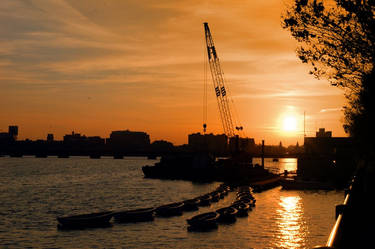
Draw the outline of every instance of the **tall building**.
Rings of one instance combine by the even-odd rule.
[[[9,126],[8,129],[8,134],[15,140],[17,140],[18,132],[18,126]]]
[[[50,142],[54,141],[54,135],[52,134],[47,134],[47,141]]]

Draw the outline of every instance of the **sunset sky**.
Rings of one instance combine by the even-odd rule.
[[[125,130],[144,131],[150,134],[151,140],[165,139],[176,144],[187,143],[187,134],[202,131],[202,109],[205,48],[203,22],[209,23],[220,61],[246,135],[255,138],[257,144],[264,138],[267,144],[278,144],[281,140],[284,145],[303,143],[303,113],[306,112],[306,125],[307,135],[314,135],[314,131],[321,126],[333,131],[333,136],[345,136],[342,126],[343,114],[341,109],[345,102],[342,90],[330,86],[326,80],[317,80],[308,74],[309,67],[301,63],[295,55],[296,43],[287,31],[281,28],[281,15],[287,6],[288,0],[236,0],[232,1],[216,0],[178,0],[0,0],[0,131],[7,131],[8,125],[19,125],[19,139],[46,138],[47,133],[54,133],[56,140],[73,131],[90,136],[108,137],[112,130]],[[213,88],[210,80],[208,96],[208,132],[223,133]],[[285,120],[295,120],[296,128],[285,129]]]

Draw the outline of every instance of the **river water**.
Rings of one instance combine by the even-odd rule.
[[[151,222],[127,224],[114,224],[108,228],[62,231],[57,229],[56,216],[86,213],[104,210],[120,210],[156,206],[195,197],[213,190],[221,183],[217,182],[205,184],[192,183],[187,181],[147,179],[143,178],[141,166],[153,164],[157,161],[144,158],[126,158],[122,160],[115,160],[111,158],[91,159],[82,157],[60,158],[35,158],[31,157],[17,158],[1,157],[0,165],[0,248],[7,248],[309,248],[326,242],[331,228],[334,223],[335,205],[343,202],[344,195],[342,191],[286,191],[278,187],[255,195],[257,205],[246,218],[238,218],[236,223],[229,225],[220,225],[218,229],[210,232],[188,232],[185,220],[195,215],[229,205],[235,197],[235,192],[231,193],[219,202],[195,212],[185,212],[181,217],[157,218]],[[280,159],[279,163],[266,158],[265,165],[273,171],[296,170],[296,159]]]

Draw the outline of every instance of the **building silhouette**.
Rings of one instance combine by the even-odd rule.
[[[355,165],[354,159],[355,157],[355,145],[353,139],[349,137],[332,137],[332,131],[327,131],[323,128],[320,128],[318,132],[316,132],[316,137],[305,137],[304,142],[304,153],[298,159],[298,165],[297,172],[302,178],[315,180],[336,182],[338,184],[343,184],[353,173]]]
[[[54,140],[54,135],[52,134],[47,134],[47,142],[53,142]]]
[[[195,152],[209,152],[218,155],[223,155],[227,153],[228,151],[228,138],[225,134],[215,135],[211,133],[209,134],[194,133],[188,135],[188,144],[191,150]]]
[[[12,125],[14,126],[9,126],[8,128],[8,132],[9,136],[10,136],[15,140],[17,140],[18,132],[18,126],[16,126]]]
[[[119,153],[123,153],[127,152],[136,153],[143,152],[148,150],[150,146],[150,138],[148,134],[144,132],[140,132],[127,130],[122,130],[124,131],[112,131],[109,138],[107,140],[106,138],[106,143],[114,152]]]

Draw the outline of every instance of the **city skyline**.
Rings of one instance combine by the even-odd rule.
[[[306,111],[306,135],[312,135],[321,126],[332,131],[334,136],[345,136],[341,121],[343,116],[341,109],[345,102],[342,90],[330,86],[327,81],[314,79],[308,72],[309,68],[301,63],[295,54],[296,42],[280,25],[280,14],[288,1],[242,1],[236,4],[219,1],[206,2],[196,1],[121,1],[67,1],[30,2],[5,0],[2,4],[0,15],[1,34],[3,38],[0,42],[0,82],[2,90],[0,94],[0,131],[4,131],[10,123],[20,126],[20,139],[46,138],[47,133],[53,133],[58,140],[73,130],[79,133],[104,137],[112,131],[125,129],[148,132],[153,140],[165,139],[177,145],[186,143],[188,134],[202,131],[203,64],[205,55],[203,25],[206,20],[210,24],[219,56],[246,136],[254,138],[257,143],[263,139],[270,144],[278,144],[280,140],[285,145],[303,143],[303,116]],[[208,101],[208,133],[222,134],[222,127],[211,82],[209,82]],[[295,119],[295,128],[288,130],[284,125],[285,119]]]

